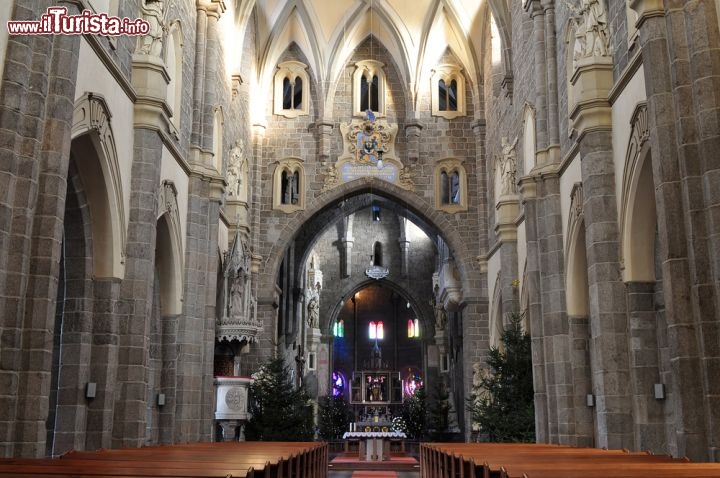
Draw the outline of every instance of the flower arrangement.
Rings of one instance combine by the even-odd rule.
[[[408,429],[406,424],[402,417],[398,416],[392,419],[392,427],[394,431],[399,432],[407,433]]]

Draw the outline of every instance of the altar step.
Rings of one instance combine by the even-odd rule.
[[[371,461],[359,460],[357,453],[351,454],[342,454],[331,460],[328,467],[330,471],[360,470],[371,471],[399,471],[406,472],[419,471],[419,462],[414,458],[410,456],[399,454],[392,454],[390,460],[380,461]]]

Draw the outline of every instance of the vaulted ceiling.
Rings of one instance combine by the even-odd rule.
[[[257,85],[269,85],[279,59],[289,46],[294,43],[301,49],[327,97],[332,90],[353,52],[364,41],[370,37],[382,44],[392,57],[398,72],[412,102],[417,91],[417,85],[427,77],[441,55],[449,49],[459,61],[474,90],[480,81],[484,38],[490,10],[498,23],[504,51],[508,50],[509,38],[504,27],[509,18],[507,0],[238,0],[236,21],[241,27],[251,21],[255,23],[257,54]]]

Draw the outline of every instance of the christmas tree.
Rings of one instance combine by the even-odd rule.
[[[250,412],[252,416],[247,425],[245,437],[249,440],[276,441],[309,441],[314,438],[313,421],[313,410],[308,394],[303,386],[295,387],[293,383],[289,372],[282,358],[274,358],[264,365],[258,373],[254,375],[255,380],[250,387]]]
[[[508,328],[504,331],[501,339],[505,350],[493,346],[488,353],[487,364],[490,372],[473,386],[473,392],[468,400],[468,409],[481,434],[486,435],[489,441],[502,442],[535,442],[532,369],[530,336],[522,330],[520,314],[512,314]]]
[[[327,395],[321,399],[319,405],[318,424],[320,437],[325,440],[336,440],[341,439],[344,432],[348,430],[348,426],[351,420],[351,411],[345,399],[342,395],[336,396]]]

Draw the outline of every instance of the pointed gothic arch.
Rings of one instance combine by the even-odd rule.
[[[621,260],[623,267],[623,277],[626,282],[655,282],[655,257],[656,207],[655,194],[649,138],[649,131],[647,107],[646,103],[641,103],[636,108],[631,118],[631,132],[626,155],[623,179],[620,214]]]
[[[160,194],[157,237],[156,241],[158,254],[156,258],[156,266],[160,275],[160,296],[162,307],[162,316],[174,316],[182,313],[184,264],[183,235],[177,200],[177,189],[172,181],[164,181],[160,190]]]
[[[73,116],[72,139],[71,148],[88,201],[92,219],[93,257],[93,273],[96,278],[122,278],[124,274],[124,260],[126,240],[125,204],[118,156],[111,121],[112,116],[104,97],[95,93],[87,92],[76,101]]]
[[[473,296],[481,292],[471,286],[471,281],[478,276],[480,272],[476,254],[469,247],[468,241],[464,240],[456,224],[452,222],[452,217],[434,209],[428,201],[389,182],[366,177],[343,184],[320,195],[311,201],[304,209],[294,216],[267,252],[267,258],[265,262],[265,273],[260,275],[259,293],[268,304],[273,302],[272,292],[275,288],[275,280],[278,276],[285,252],[298,234],[314,217],[345,200],[354,196],[369,192],[392,200],[404,205],[406,209],[434,231],[443,231],[442,235],[455,260],[464,297]]]

